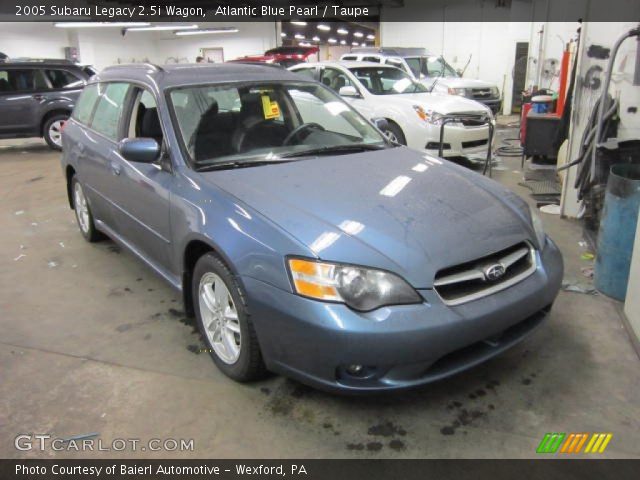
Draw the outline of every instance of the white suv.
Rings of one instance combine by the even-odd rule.
[[[482,103],[491,109],[494,115],[499,112],[501,105],[501,99],[498,87],[494,84],[480,80],[464,78],[447,63],[442,56],[428,54],[424,48],[380,48],[364,47],[362,48],[354,48],[351,53],[342,55],[340,60],[349,61],[364,61],[391,65],[404,71],[415,80],[422,83],[436,93],[462,96]]]
[[[441,126],[445,118],[442,156],[447,158],[460,157],[477,162],[486,160],[489,144],[489,123],[494,121],[491,111],[485,106],[475,101],[457,96],[431,94],[424,85],[415,81],[404,72],[392,66],[365,62],[322,62],[298,64],[288,69],[319,81],[339,94],[367,119],[387,119],[387,125],[382,129],[386,136],[396,142],[433,155],[439,155]]]

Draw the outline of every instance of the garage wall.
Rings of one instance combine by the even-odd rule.
[[[229,60],[245,55],[261,53],[268,49],[276,46],[275,22],[244,23],[235,24],[223,23],[198,24],[203,28],[215,26],[236,26],[240,32],[220,34],[177,37],[168,32],[129,32],[123,37],[119,28],[84,28],[74,29],[56,28],[50,23],[3,23],[0,32],[0,51],[12,57],[64,58],[64,47],[74,46],[79,49],[81,62],[92,64],[100,69],[112,64],[149,61],[161,64],[179,59],[183,62],[194,62],[200,48],[215,47],[223,47],[225,60]]]
[[[628,38],[621,46],[616,59],[609,93],[620,100],[618,138],[623,139],[640,138],[640,112],[629,111],[629,107],[637,107],[640,102],[640,86],[633,86],[633,79],[638,41]],[[599,77],[604,83],[604,73],[607,69],[608,60],[589,57],[588,52],[590,46],[597,45],[611,49],[615,40],[622,32],[634,28],[637,24],[633,22],[590,22],[583,24],[580,55],[579,77],[584,80],[587,73],[593,66],[603,68]],[[601,93],[601,88],[591,88],[579,81],[576,91],[571,128],[571,137],[568,158],[573,161],[578,154],[583,133],[594,105]],[[571,217],[577,217],[580,206],[577,199],[577,192],[573,187],[577,168],[571,168],[566,180],[562,200],[562,214]]]
[[[198,23],[202,28],[213,27],[232,26],[238,29],[239,33],[231,33],[207,35],[185,36],[177,37],[167,32],[157,33],[158,62],[162,64],[175,62],[175,60],[195,62],[195,58],[199,55],[202,48],[223,48],[225,61],[248,55],[262,54],[265,50],[276,47],[276,27],[275,22],[240,22],[235,24],[231,23]]]
[[[0,51],[6,54],[10,57],[27,57],[64,58],[64,46],[71,46],[71,41],[68,35],[70,33],[65,29],[54,28],[52,24],[26,22],[20,23],[5,22],[1,24],[0,33]]]

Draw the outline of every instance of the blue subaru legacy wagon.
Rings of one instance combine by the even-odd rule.
[[[559,290],[564,267],[558,248],[543,230],[540,220],[522,199],[494,181],[443,160],[389,142],[371,120],[364,118],[324,85],[272,66],[232,64],[159,66],[138,64],[109,67],[89,81],[63,133],[63,165],[70,203],[83,236],[91,243],[106,235],[132,252],[182,293],[186,310],[194,316],[216,366],[236,381],[250,381],[270,370],[326,390],[345,392],[370,392],[408,388],[431,382],[475,366],[518,343],[544,320]]]

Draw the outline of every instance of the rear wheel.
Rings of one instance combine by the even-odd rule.
[[[74,175],[71,180],[71,184],[73,195],[73,204],[77,222],[84,239],[91,243],[99,241],[102,237],[101,233],[95,228],[93,217],[82,186],[78,180],[76,175]]]
[[[61,139],[63,124],[68,120],[69,114],[56,114],[49,118],[45,123],[43,127],[43,136],[50,148],[57,150],[62,150],[62,137]]]
[[[390,140],[395,143],[403,145],[406,145],[406,140],[401,128],[398,125],[389,120],[387,125],[382,131],[385,136]]]
[[[261,378],[266,372],[256,334],[246,304],[246,296],[237,280],[222,261],[212,253],[207,253],[198,260],[194,270],[192,282],[192,295],[197,322],[203,339],[215,364],[225,375],[239,382],[246,382]]]

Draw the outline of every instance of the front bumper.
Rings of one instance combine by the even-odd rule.
[[[356,312],[343,305],[319,302],[298,296],[249,277],[241,278],[248,294],[252,317],[267,367],[273,371],[325,390],[340,392],[362,393],[409,388],[435,381],[472,367],[502,352],[517,343],[541,323],[553,303],[561,284],[563,269],[562,256],[552,241],[548,239],[544,251],[536,253],[539,267],[533,274],[521,282],[493,295],[453,307],[446,306],[433,290],[419,290],[426,302],[418,305],[384,307],[368,313]],[[357,378],[348,374],[345,367],[354,364],[365,366],[365,378]]]
[[[489,126],[467,127],[458,124],[450,123],[444,126],[444,130],[442,158],[463,157],[470,159],[486,159],[489,139]],[[440,125],[427,125],[425,135],[418,141],[414,141],[417,145],[416,148],[428,154],[435,156],[439,156],[440,129]]]

